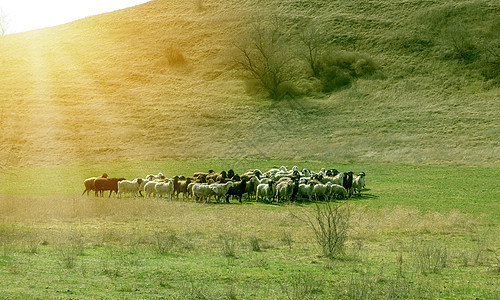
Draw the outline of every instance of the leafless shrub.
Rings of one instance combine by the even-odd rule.
[[[251,250],[256,252],[260,252],[261,250],[260,244],[259,243],[259,239],[255,236],[251,236],[249,241],[250,243]]]
[[[317,280],[309,273],[300,273],[290,277],[289,280],[281,285],[283,291],[287,299],[293,300],[298,299],[314,299],[315,293],[321,292],[320,287],[321,287]]]
[[[348,236],[350,213],[350,207],[346,204],[340,204],[331,202],[327,202],[323,204],[316,204],[316,208],[314,214],[306,215],[305,220],[310,226],[313,229],[317,242],[321,248],[324,256],[331,259],[345,255],[345,246]]]
[[[435,273],[435,274],[440,273],[442,269],[446,267],[447,264],[448,252],[446,247],[443,247],[434,243],[422,242],[420,246],[416,247],[414,254],[415,261],[416,267],[422,274]]]

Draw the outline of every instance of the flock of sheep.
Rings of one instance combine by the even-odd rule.
[[[142,196],[146,199],[154,196],[158,199],[164,198],[171,200],[174,196],[177,200],[181,193],[183,199],[191,198],[198,202],[207,202],[214,198],[218,203],[223,199],[229,203],[231,197],[236,198],[241,202],[244,194],[249,201],[254,198],[258,201],[300,201],[304,200],[329,201],[333,199],[347,199],[355,193],[360,194],[365,185],[365,173],[355,174],[351,171],[347,172],[339,172],[335,169],[325,169],[315,172],[305,169],[299,171],[296,165],[289,171],[284,165],[279,168],[273,168],[265,172],[255,169],[249,170],[241,175],[235,174],[233,170],[217,172],[212,171],[206,172],[198,172],[189,177],[181,176],[175,176],[167,179],[161,172],[157,175],[148,175],[144,178],[137,178],[131,181],[124,178],[108,178],[106,173],[98,177],[89,178],[84,181],[85,189],[82,195],[94,191],[96,196],[103,196],[105,191],[110,191],[109,198],[114,191],[118,198],[128,195],[132,197]]]

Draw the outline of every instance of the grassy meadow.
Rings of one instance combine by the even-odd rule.
[[[495,0],[389,1],[278,1],[154,0],[139,6],[91,17],[59,26],[0,37],[0,279],[0,298],[119,299],[497,299],[500,285],[500,91],[498,62],[500,5]],[[348,235],[344,254],[326,259],[318,245],[313,228],[305,221],[327,204],[309,202],[269,204],[252,201],[202,204],[187,199],[170,201],[82,196],[84,179],[102,174],[130,179],[161,171],[168,177],[201,171],[234,169],[238,174],[253,167],[263,170],[283,165],[318,170],[322,167],[366,173],[366,188],[361,195],[338,203],[350,211]],[[263,34],[278,33],[280,43],[272,44],[286,71],[285,96],[274,100],[239,64],[241,45],[254,41],[257,27]],[[315,77],[304,58],[304,36],[317,37],[321,47],[316,48],[324,73],[341,75],[350,82],[327,91],[324,77]],[[347,74],[339,65],[354,56],[354,75]],[[366,64],[373,67],[372,73],[355,73]]]
[[[212,166],[226,169],[231,165],[238,173],[252,165],[263,169],[278,165],[278,161],[210,160],[179,161],[171,160],[112,164],[22,168],[0,177],[5,184],[0,191],[0,271],[5,279],[0,287],[6,298],[40,297],[45,298],[91,298],[260,299],[265,298],[278,299],[453,298],[494,298],[498,293],[499,264],[498,257],[500,242],[498,235],[500,214],[498,208],[500,186],[496,179],[498,168],[458,166],[371,164],[338,165],[343,169],[364,170],[367,174],[366,188],[361,195],[342,202],[350,208],[349,234],[344,255],[333,259],[323,257],[311,227],[303,220],[314,215],[315,206],[323,203],[269,204],[247,201],[240,204],[233,200],[231,204],[196,203],[191,200],[158,200],[103,198],[80,196],[83,189],[82,176],[106,171],[112,176],[138,177],[154,168],[168,175],[186,174]],[[300,165],[316,168],[325,164],[317,161],[303,161]],[[45,182],[58,182],[57,186],[49,188],[38,182],[37,178]]]

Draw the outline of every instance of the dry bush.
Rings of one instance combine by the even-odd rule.
[[[437,274],[441,272],[441,270],[447,266],[448,255],[448,251],[446,247],[439,245],[435,243],[426,242],[422,242],[420,246],[419,244],[414,251],[413,255],[414,257],[416,268],[423,274],[433,273]]]
[[[306,216],[305,220],[310,226],[314,232],[316,239],[322,250],[323,255],[328,258],[336,258],[345,254],[345,246],[348,236],[350,213],[350,207],[346,204],[339,204],[331,202],[328,202],[322,205],[317,204],[314,213]]]
[[[184,56],[181,51],[177,48],[172,46],[170,46],[166,51],[165,55],[170,66],[181,66],[186,64],[187,62]]]

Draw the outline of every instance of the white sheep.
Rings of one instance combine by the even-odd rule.
[[[330,193],[331,197],[339,198],[338,197],[338,196],[342,196],[342,198],[348,198],[348,193],[346,189],[342,186],[337,184],[331,184],[330,187]]]
[[[127,180],[123,180],[118,182],[118,187],[117,198],[121,198],[122,194],[126,194],[129,193],[132,197],[136,197],[143,179],[139,178],[137,178],[132,181]]]
[[[329,191],[326,185],[322,184],[315,184],[313,188],[313,195],[315,200],[318,201],[322,199],[324,199],[326,202],[328,199],[328,191]]]
[[[146,179],[150,181],[157,180],[163,180],[165,179],[165,175],[164,177],[163,173],[159,172],[158,175],[156,175],[150,174],[146,176]]]
[[[344,180],[345,176],[345,173],[342,172],[333,177],[323,176],[321,180],[322,183],[325,184],[328,182],[333,183],[331,184],[343,185]]]
[[[171,179],[165,182],[160,182],[156,183],[155,188],[156,193],[158,201],[161,197],[163,197],[167,196],[169,201],[171,201],[174,190],[173,180]]]
[[[144,199],[146,199],[150,197],[151,195],[156,193],[156,185],[159,183],[155,181],[147,181],[143,187],[144,193]]]
[[[190,182],[187,187],[187,196],[189,197],[193,197],[193,190],[192,190],[194,185],[198,183],[194,182]]]
[[[354,177],[352,187],[354,191],[354,192],[358,192],[358,195],[361,196],[361,189],[364,188],[365,184],[365,173],[363,172],[362,171],[359,175]]]
[[[304,196],[308,197],[309,201],[312,201],[312,198],[314,186],[314,182],[311,180],[309,184],[302,184],[304,183],[299,184],[298,193],[299,199],[303,198]]]
[[[197,200],[205,200],[206,203],[214,193],[212,189],[211,190],[210,185],[197,183],[192,186],[193,199],[197,202],[199,201]]]
[[[273,202],[272,201],[276,193],[276,186],[273,181],[269,181],[268,183],[262,183],[257,186],[256,199],[258,202],[261,198],[261,197],[265,199],[266,197],[269,202]]]
[[[233,182],[231,181],[228,182],[223,184],[211,184],[210,187],[214,193],[217,202],[219,202],[221,197],[225,196],[227,193],[230,187],[234,186]]]
[[[276,197],[278,202],[282,200],[286,201],[287,199],[287,192],[289,184],[289,181],[285,181],[277,184],[276,189]]]

